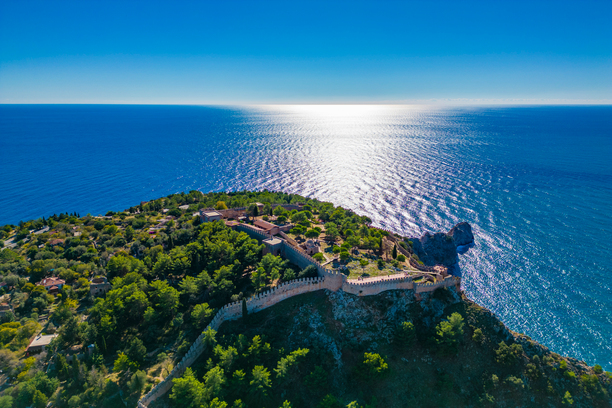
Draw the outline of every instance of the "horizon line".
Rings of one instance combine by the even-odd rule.
[[[20,102],[16,103],[12,102],[0,102],[0,105],[87,105],[146,106],[255,106],[301,106],[299,105],[312,106],[345,106],[349,105],[362,106],[413,106],[417,105],[426,106],[485,106],[489,105],[500,106],[605,106],[612,105],[612,100],[590,101],[505,101],[493,100],[473,101],[448,100],[450,101],[416,101],[394,102],[271,102],[267,103],[263,102],[256,103],[250,102],[194,102],[176,103],[118,102]]]

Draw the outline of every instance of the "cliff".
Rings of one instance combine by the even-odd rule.
[[[261,364],[272,372],[280,370],[282,358],[294,350],[310,350],[281,382],[277,376],[270,392],[254,406],[282,406],[284,401],[290,401],[293,407],[345,406],[354,401],[362,407],[450,406],[457,407],[492,406],[500,407],[533,406],[562,406],[570,401],[577,407],[610,407],[611,382],[607,374],[576,360],[559,356],[525,336],[513,332],[506,327],[489,311],[475,304],[454,289],[439,289],[417,301],[411,291],[388,291],[376,296],[358,297],[342,291],[334,292],[323,290],[293,297],[268,309],[249,316],[247,321],[240,320],[223,323],[216,335],[220,349],[203,354],[193,365],[196,378],[207,378],[224,349],[247,349],[251,338],[255,344],[265,344],[266,354],[256,359],[246,351],[235,358],[234,368],[250,373],[254,365]],[[441,326],[454,314],[460,315],[463,323],[455,345],[441,341]],[[363,357],[367,355],[379,355],[382,360],[379,373],[369,371]],[[239,397],[251,402],[252,394],[242,394],[230,386],[224,394],[227,402]],[[403,322],[410,322],[414,328],[413,336],[402,336],[401,327]],[[166,396],[152,403],[152,407],[173,406],[173,401]]]
[[[458,262],[458,247],[473,245],[474,241],[474,236],[470,224],[465,221],[456,225],[447,233],[437,232],[439,233],[431,233],[427,232],[419,238],[411,238],[414,252],[425,265],[433,266],[439,264],[450,267],[454,265]]]

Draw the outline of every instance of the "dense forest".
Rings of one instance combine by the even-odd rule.
[[[263,246],[243,233],[232,230],[222,222],[202,223],[197,213],[198,209],[214,207],[219,209],[242,207],[261,201],[265,205],[303,203],[307,211],[277,211],[281,222],[293,218],[307,226],[313,210],[319,216],[345,224],[346,229],[359,227],[367,219],[331,205],[295,195],[269,192],[215,193],[204,194],[194,191],[142,203],[119,213],[108,212],[104,217],[64,213],[0,228],[0,272],[2,276],[2,300],[10,309],[3,314],[0,329],[0,365],[4,383],[12,385],[2,391],[0,406],[45,406],[50,399],[57,406],[109,405],[122,398],[133,405],[140,395],[166,374],[201,332],[219,307],[286,280],[317,275],[311,267],[301,270],[278,257],[262,254]],[[34,334],[58,334],[47,351],[31,356],[25,356],[25,350]],[[94,297],[89,289],[93,278],[106,277],[113,289],[101,297]],[[66,282],[57,293],[52,295],[38,282],[51,276]],[[84,353],[86,358],[70,358]]]
[[[345,209],[296,195],[272,192],[202,193],[196,191],[172,195],[101,216],[63,213],[0,228],[0,263],[2,306],[0,333],[0,407],[75,407],[135,405],[139,398],[167,375],[209,323],[218,308],[290,279],[317,276],[314,267],[302,269],[277,256],[263,254],[263,245],[219,221],[202,223],[199,209],[247,207],[248,222],[259,216],[280,224],[293,222],[293,236],[319,236],[323,229],[328,237],[341,239],[345,244],[329,248],[348,259],[351,247],[377,254],[382,249],[384,233],[369,226],[370,220]],[[447,302],[452,313],[429,316],[429,323],[423,320],[427,313],[412,308],[390,321],[386,340],[346,341],[335,352],[328,347],[339,329],[332,319],[327,302],[316,296],[282,302],[270,312],[263,312],[222,327],[219,333],[208,331],[205,337],[206,353],[182,378],[176,380],[172,392],[155,404],[183,407],[303,407],[378,406],[387,399],[382,383],[402,385],[390,380],[400,369],[389,355],[393,349],[408,355],[408,347],[438,362],[460,355],[475,341],[495,348],[492,363],[501,365],[486,378],[477,377],[478,388],[451,399],[459,405],[494,403],[495,398],[511,398],[513,394],[505,389],[536,390],[546,393],[549,403],[571,403],[609,406],[610,375],[598,367],[580,370],[570,361],[546,352],[536,359],[515,342],[490,342],[494,335],[485,324],[479,329],[466,310],[455,306],[466,302]],[[315,307],[325,317],[328,333],[313,340],[308,333],[321,325],[302,313]],[[42,353],[26,352],[28,346],[38,334],[57,335]],[[449,392],[448,373],[441,372],[433,385]],[[391,259],[378,259],[379,270],[399,264],[396,252]],[[102,295],[94,295],[92,289],[104,277],[110,284]],[[302,210],[285,210],[272,204],[299,204]],[[59,284],[50,289],[37,284],[54,277]],[[285,332],[294,325],[290,320],[297,319],[296,333]],[[362,313],[354,317],[369,322],[372,318]],[[349,384],[361,389],[361,393],[351,392]],[[260,215],[254,202],[265,205]],[[290,342],[298,331],[302,338]]]

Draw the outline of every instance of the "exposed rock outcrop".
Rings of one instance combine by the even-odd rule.
[[[470,224],[465,221],[454,226],[447,234],[443,233],[436,233],[432,234],[427,232],[420,238],[412,238],[413,250],[424,264],[431,266],[440,264],[450,267],[458,263],[458,256],[457,247],[469,245],[473,244],[474,238]]]
[[[474,236],[472,232],[472,229],[470,224],[466,222],[461,222],[454,226],[448,233],[453,239],[456,246],[462,246],[469,245],[474,243]]]

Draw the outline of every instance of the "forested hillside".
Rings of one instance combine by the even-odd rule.
[[[406,264],[396,249],[382,257],[385,232],[369,227],[369,219],[330,204],[290,194],[266,192],[208,193],[193,192],[173,195],[100,216],[63,213],[0,228],[1,319],[0,326],[0,407],[98,407],[135,406],[139,398],[170,373],[220,307],[295,278],[316,276],[313,266],[302,269],[277,256],[263,254],[263,246],[243,232],[236,231],[222,221],[202,222],[198,209],[247,207],[247,218],[236,222],[252,223],[257,216],[283,226],[293,222],[292,237],[325,235],[327,250],[344,266],[354,263],[350,273],[363,273],[371,258],[374,273],[387,274]],[[185,376],[175,380],[174,390],[153,404],[183,407],[324,407],[450,406],[568,404],[583,406],[610,406],[610,374],[549,352],[537,344],[511,335],[490,313],[446,290],[418,302],[408,292],[396,291],[368,298],[321,291],[289,299],[271,309],[222,326],[218,334],[210,331],[205,335],[206,352]],[[46,347],[32,347],[42,336],[56,335]],[[274,204],[299,204],[299,209],[287,210]]]

